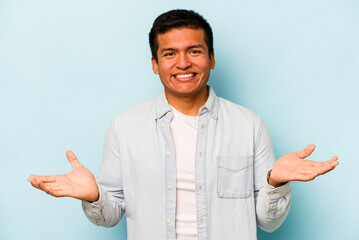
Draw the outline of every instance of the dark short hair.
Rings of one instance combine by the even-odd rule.
[[[149,34],[149,42],[151,50],[152,56],[157,62],[158,60],[157,54],[158,46],[159,48],[157,38],[159,34],[163,34],[175,28],[203,29],[204,33],[204,39],[208,47],[209,53],[213,53],[213,35],[212,30],[209,24],[201,15],[196,12],[192,10],[177,9],[175,10],[171,10],[162,14],[156,18]]]

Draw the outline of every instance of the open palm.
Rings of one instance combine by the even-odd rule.
[[[307,157],[314,151],[315,147],[313,144],[311,144],[301,151],[292,153],[285,155],[278,159],[272,170],[269,180],[269,184],[273,186],[277,187],[287,182],[292,181],[309,181],[320,175],[324,174],[332,170],[339,164],[337,155],[333,157],[329,160],[324,162],[313,161],[303,159]]]
[[[94,177],[92,173],[81,164],[77,159],[73,152],[69,151],[66,154],[66,155],[74,170],[67,174],[57,175],[43,176],[31,175],[28,180],[34,187],[39,189],[45,192],[50,195],[57,197],[73,197],[82,200],[91,201],[89,202],[97,201],[99,197],[98,187]]]

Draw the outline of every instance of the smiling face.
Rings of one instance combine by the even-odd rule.
[[[207,96],[206,87],[210,74],[210,69],[213,69],[215,64],[214,53],[209,54],[208,48],[204,39],[204,31],[200,29],[179,28],[181,29],[173,29],[163,34],[157,35],[158,49],[157,51],[158,61],[152,58],[152,65],[154,73],[159,75],[164,86],[166,95],[168,100],[173,99],[178,99],[184,97],[191,97],[195,98],[199,96]]]

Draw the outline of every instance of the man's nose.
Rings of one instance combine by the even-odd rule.
[[[191,63],[189,57],[188,58],[187,54],[179,54],[177,61],[177,67],[181,69],[185,69],[191,66]]]

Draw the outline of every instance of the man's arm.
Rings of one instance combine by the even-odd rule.
[[[338,164],[338,157],[334,156],[329,160],[324,162],[320,162],[303,159],[307,157],[314,151],[315,147],[312,143],[301,151],[292,153],[285,155],[278,159],[271,170],[268,174],[263,187],[261,188],[256,197],[256,206],[257,222],[259,227],[267,232],[271,232],[280,226],[288,214],[291,202],[290,181],[309,181],[320,175],[324,174],[334,169]],[[268,131],[263,122],[262,130],[260,130],[258,143],[256,144],[255,157],[255,177],[256,175],[256,166],[267,166],[271,161],[271,151],[272,147]]]
[[[122,187],[117,140],[115,130],[115,118],[111,124],[107,133],[104,147],[103,158],[97,183],[92,173],[79,162],[74,154],[69,150],[66,155],[74,170],[67,174],[45,176],[31,175],[28,180],[32,186],[45,192],[55,197],[71,197],[82,200],[83,209],[89,220],[95,224],[108,227],[116,225],[121,218],[125,210],[124,197]]]
[[[97,177],[97,181],[99,188],[99,194],[100,196],[98,201],[92,203],[85,201],[82,202],[84,212],[88,219],[95,224],[101,226],[110,227],[116,225],[122,217],[125,211],[125,205],[124,194],[122,186],[122,177],[118,138],[116,130],[116,116],[115,116],[108,129],[105,139],[103,151],[103,155],[99,173]]]
[[[275,158],[269,133],[264,122],[260,118],[260,125],[256,139],[254,151],[254,184],[257,224],[263,231],[271,232],[277,229],[282,223],[288,214],[289,212],[291,201],[291,190],[289,182],[278,188],[276,188],[268,184],[267,178],[267,174],[273,167],[275,163]]]

